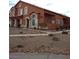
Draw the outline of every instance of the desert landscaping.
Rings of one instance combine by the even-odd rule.
[[[26,34],[31,34],[31,36],[30,35],[28,36],[9,36],[9,45],[10,53],[22,52],[25,53],[51,53],[59,55],[59,54],[62,55],[69,55],[70,53],[70,35],[69,31],[63,31],[59,33],[53,34],[53,32],[50,33],[49,31],[49,33],[44,31],[31,29],[30,30],[28,29],[18,29],[18,32],[17,29],[13,29],[14,30],[15,30],[13,33],[11,28],[10,32],[10,35],[16,35],[14,34],[20,35],[18,34],[24,35],[22,34],[28,35]],[[35,36],[32,36],[34,34],[39,34],[41,35],[36,36],[38,35]],[[23,33],[22,31],[25,30],[27,31]],[[46,34],[42,36],[41,34],[42,34]]]

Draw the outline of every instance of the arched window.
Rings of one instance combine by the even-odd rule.
[[[35,26],[35,22],[36,16],[33,14],[31,17],[32,21],[32,25]]]
[[[32,13],[31,18],[31,26],[33,27],[37,27],[37,14],[36,13]]]

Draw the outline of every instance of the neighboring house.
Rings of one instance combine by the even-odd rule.
[[[55,12],[47,10],[43,8],[38,7],[34,5],[21,1],[19,1],[15,6],[10,9],[9,14],[9,23],[10,27],[17,27],[30,28],[45,29],[53,29],[53,30],[65,28],[66,30],[68,28],[69,30],[70,24],[70,18],[69,17]]]

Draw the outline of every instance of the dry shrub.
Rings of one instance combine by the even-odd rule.
[[[13,52],[18,52],[18,48],[17,48],[13,47],[15,48],[10,48],[10,50],[8,51]]]
[[[60,39],[56,37],[52,37],[54,38],[51,40],[56,41],[60,41]]]
[[[68,34],[68,32],[67,31],[63,31],[62,34]]]
[[[48,34],[48,36],[55,36],[52,34]]]
[[[19,48],[23,48],[25,46],[21,45],[18,45],[15,47]]]
[[[22,30],[21,32],[18,33],[23,34]]]
[[[37,29],[35,26],[34,29]]]

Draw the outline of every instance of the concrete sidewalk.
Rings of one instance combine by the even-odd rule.
[[[21,36],[47,36],[49,34],[13,34],[8,36],[12,37]]]
[[[43,34],[11,34],[8,36],[12,37],[21,36],[48,36],[48,34],[58,34],[64,32],[62,31],[51,32],[47,31],[43,31],[41,32],[46,32],[46,34],[42,33]],[[65,31],[69,32],[69,30],[67,30]]]
[[[54,31],[56,32],[48,31],[42,31],[41,29],[41,32],[46,32],[48,34],[56,34],[64,32],[62,31]],[[65,30],[63,31],[70,32],[70,30],[69,30]]]
[[[29,53],[10,53],[10,57],[9,55],[10,58],[8,59],[70,59],[69,55],[58,55],[46,53],[41,54]]]

